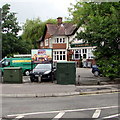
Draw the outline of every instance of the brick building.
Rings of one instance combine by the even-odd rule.
[[[76,37],[77,32],[81,32],[79,31],[84,30],[83,28],[79,28],[75,25],[71,23],[63,23],[61,17],[58,17],[57,20],[57,24],[49,24],[51,23],[46,24],[45,29],[44,35],[42,37],[39,41],[39,48],[49,48],[53,49],[53,61],[80,61],[80,59],[93,59],[94,55],[93,57],[92,50],[96,47],[94,46],[90,46],[87,44],[83,43],[83,40],[77,40]]]

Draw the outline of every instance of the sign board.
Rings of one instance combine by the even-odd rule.
[[[52,54],[52,49],[32,49],[31,52],[32,62],[35,63],[51,63],[52,61],[52,57],[53,59]]]
[[[91,46],[87,43],[78,43],[80,44],[76,43],[78,44],[71,44],[71,48],[78,47],[88,47]]]
[[[77,43],[75,44],[76,43],[72,44],[71,45],[70,44],[71,48],[80,47],[85,47],[96,46],[95,44],[92,45],[88,43]]]

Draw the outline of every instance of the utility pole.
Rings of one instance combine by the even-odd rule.
[[[0,7],[0,61],[2,58],[2,9]],[[0,66],[1,68],[1,63]]]
[[[0,7],[0,61],[2,58],[2,9]],[[2,71],[0,69],[0,84],[2,81]],[[2,63],[0,63],[0,67],[2,67]]]
[[[0,7],[0,61],[2,58],[2,9]],[[0,97],[0,119],[2,119],[2,97]],[[2,83],[2,71],[0,69],[0,83]],[[0,85],[0,94],[2,94],[2,85]],[[0,67],[2,67],[1,63],[0,62]]]

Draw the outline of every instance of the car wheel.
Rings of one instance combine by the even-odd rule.
[[[95,71],[94,74],[95,77],[98,77],[99,76],[99,72],[97,71]]]
[[[24,73],[25,76],[29,76],[30,72],[29,70],[26,70]]]
[[[32,77],[30,77],[30,81],[33,82],[34,82],[34,78]]]

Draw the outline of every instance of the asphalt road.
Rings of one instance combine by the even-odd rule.
[[[95,118],[99,120],[105,119],[106,120],[119,120],[120,116],[119,110],[118,107],[118,94],[116,93],[112,94],[109,94],[93,95],[80,96],[62,97],[56,97],[36,98],[3,98],[2,107],[3,116],[4,120],[7,118],[11,118],[15,120],[22,120],[25,118],[29,119],[34,120],[37,118],[46,118],[46,120],[57,120],[61,118],[66,118],[74,120],[73,118],[80,119],[84,120],[84,118],[89,118],[88,120]]]

